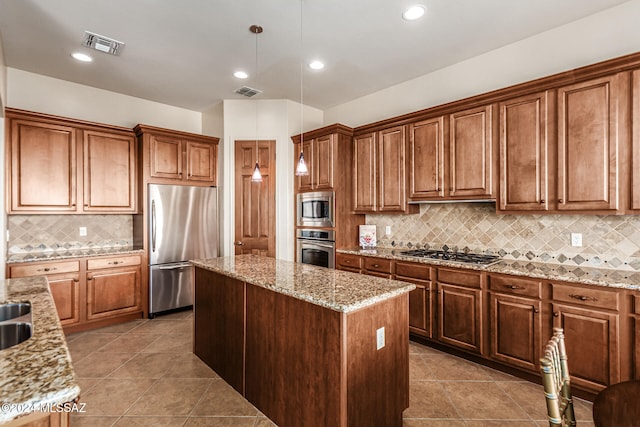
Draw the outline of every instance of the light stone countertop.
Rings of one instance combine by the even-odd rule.
[[[65,338],[49,288],[46,278],[41,277],[0,280],[0,302],[31,302],[32,337],[19,344],[0,351],[0,425],[21,415],[36,411],[39,408],[71,402],[79,396],[80,388],[76,380]]]
[[[617,288],[640,290],[640,272],[611,269],[587,267],[547,263],[535,263],[527,261],[503,260],[488,266],[482,266],[458,262],[446,261],[402,255],[401,252],[409,250],[408,248],[377,248],[373,250],[363,250],[359,249],[337,249],[337,253],[349,254],[407,261],[428,264],[438,267],[451,267],[505,274],[550,280]]]
[[[57,251],[33,252],[29,253],[9,254],[6,263],[33,262],[49,261],[99,256],[101,256],[135,254],[142,254],[145,252],[141,249],[136,249],[129,247],[110,247],[106,248],[78,249],[73,249]]]
[[[212,271],[306,301],[340,312],[350,312],[402,294],[415,289],[415,285],[404,282],[362,275],[300,263],[253,255],[235,256],[191,261],[195,266]]]

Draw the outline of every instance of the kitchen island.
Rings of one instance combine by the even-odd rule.
[[[49,288],[46,277],[41,277],[0,280],[0,303],[29,303],[31,308],[30,317],[32,328],[32,336],[24,341],[0,351],[0,425],[18,426],[43,425],[67,425],[69,413],[81,410],[80,405],[72,403],[79,395],[80,389],[76,381],[64,335]]]
[[[360,426],[369,425],[402,426],[402,412],[409,404],[408,332],[408,292],[414,289],[414,284],[365,276],[304,264],[251,255],[192,261],[195,266],[195,320],[194,353],[280,427],[295,426]]]

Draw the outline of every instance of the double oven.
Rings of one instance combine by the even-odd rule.
[[[316,265],[331,268],[335,268],[335,248],[334,193],[330,191],[299,193],[297,199],[296,258],[297,262]]]

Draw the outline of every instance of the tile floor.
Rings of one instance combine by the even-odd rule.
[[[201,426],[274,427],[273,423],[222,380],[192,353],[192,312],[186,311],[158,317],[152,320],[138,320],[87,332],[69,335],[67,339],[77,377],[82,391],[80,401],[86,404],[86,413],[72,416],[72,426]],[[487,427],[506,426],[523,427],[548,426],[542,387],[500,372],[415,343],[410,343],[410,406],[404,413],[404,427]],[[580,426],[593,426],[590,403],[576,398],[576,413]]]

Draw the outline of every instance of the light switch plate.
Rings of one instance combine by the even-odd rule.
[[[582,234],[580,233],[571,233],[571,245],[574,247],[581,247],[583,246],[582,241]]]
[[[377,329],[376,333],[377,343],[377,350],[379,350],[385,346],[385,329],[386,328],[382,327],[378,329]]]
[[[87,228],[85,227],[79,227],[79,235],[82,236],[87,236]]]
[[[385,228],[385,233],[386,235],[390,235],[391,233],[391,226],[387,225]]]

